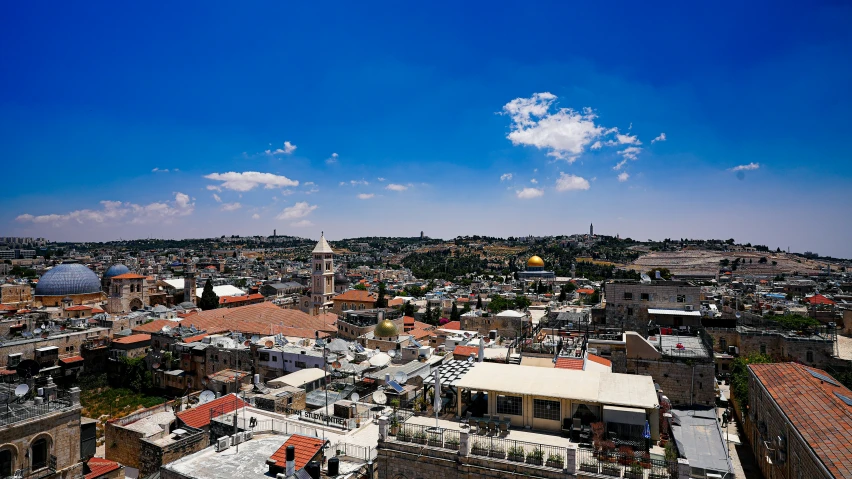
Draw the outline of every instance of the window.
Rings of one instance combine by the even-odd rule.
[[[628,307],[627,310],[627,315],[629,316],[633,316],[633,312],[634,312],[632,307]]]
[[[561,418],[560,402],[554,401],[539,399],[534,399],[533,403],[534,411],[534,418],[535,418],[559,421]]]
[[[0,476],[5,477],[11,477],[13,474],[13,460],[12,451],[8,449],[3,449],[5,450],[0,451]]]
[[[263,361],[269,361],[269,353],[265,352],[261,352],[259,355],[260,360]]]
[[[277,362],[277,356],[272,356],[272,362]]]
[[[31,468],[35,470],[43,468],[47,466],[48,454],[48,445],[46,439],[42,438],[35,441],[31,447]]]
[[[517,396],[511,396],[497,395],[497,403],[496,410],[497,414],[505,414],[518,416],[522,415],[522,398]]]
[[[298,368],[302,369],[306,368],[306,363],[301,361],[295,361],[295,366]]]
[[[641,293],[640,296],[640,300],[643,301],[650,301],[650,294],[648,293]]]
[[[806,361],[810,363],[813,363],[814,361],[814,354],[812,350],[808,350],[806,353]]]
[[[328,262],[326,264],[326,271],[330,271],[331,269],[331,264],[332,263]]]
[[[624,292],[623,297],[624,300],[632,300],[633,298],[633,293],[631,292]]]
[[[722,351],[726,351],[727,349],[727,342],[726,338],[719,338],[719,344]]]
[[[766,346],[765,344],[761,344],[760,347],[760,353],[765,355],[766,353]]]
[[[686,299],[685,295],[677,295],[676,300],[677,303],[683,303],[687,300]]]

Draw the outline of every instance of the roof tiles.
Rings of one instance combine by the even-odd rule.
[[[248,404],[232,394],[214,400],[197,406],[188,410],[177,413],[177,417],[186,425],[195,428],[202,428],[209,425],[212,417],[215,417],[232,412],[247,405]]]
[[[324,443],[323,439],[293,434],[269,459],[275,466],[284,468],[286,465],[286,450],[288,446],[294,446],[295,458],[294,463],[296,471],[304,468],[313,457],[317,455]]]

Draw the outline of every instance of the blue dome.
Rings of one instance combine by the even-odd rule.
[[[122,264],[115,264],[108,268],[104,275],[104,279],[108,279],[122,274],[129,273],[130,271],[128,267]]]
[[[84,265],[77,263],[64,263],[54,267],[47,272],[40,278],[35,291],[35,296],[62,296],[80,294],[96,293],[101,291],[101,286],[97,275]]]

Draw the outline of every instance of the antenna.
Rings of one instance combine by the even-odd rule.
[[[169,334],[172,330],[172,328],[167,325],[166,325],[162,327],[161,332],[167,334]]]
[[[390,350],[386,353],[392,358],[395,358],[396,356],[396,350],[392,350],[394,349]]]
[[[394,375],[394,379],[397,383],[401,384],[404,384],[408,379],[408,375],[403,371],[399,371]]]
[[[387,402],[387,397],[385,393],[381,391],[376,391],[373,395],[373,399],[375,403],[381,405],[385,405]]]
[[[350,400],[354,402],[358,402],[360,399],[360,395],[356,392],[357,393],[352,393],[350,397]]]
[[[216,394],[212,391],[208,390],[204,390],[199,396],[199,404],[203,404],[211,401],[215,399],[216,398]]]

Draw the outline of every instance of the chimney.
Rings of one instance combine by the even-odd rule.
[[[321,470],[320,465],[318,461],[311,461],[306,465],[305,469],[309,476],[313,479],[320,479],[321,475]]]
[[[286,449],[286,464],[285,473],[287,477],[292,477],[295,473],[295,446],[288,446]]]
[[[328,471],[327,475],[331,477],[336,477],[339,473],[339,460],[337,457],[333,457],[328,460]]]

